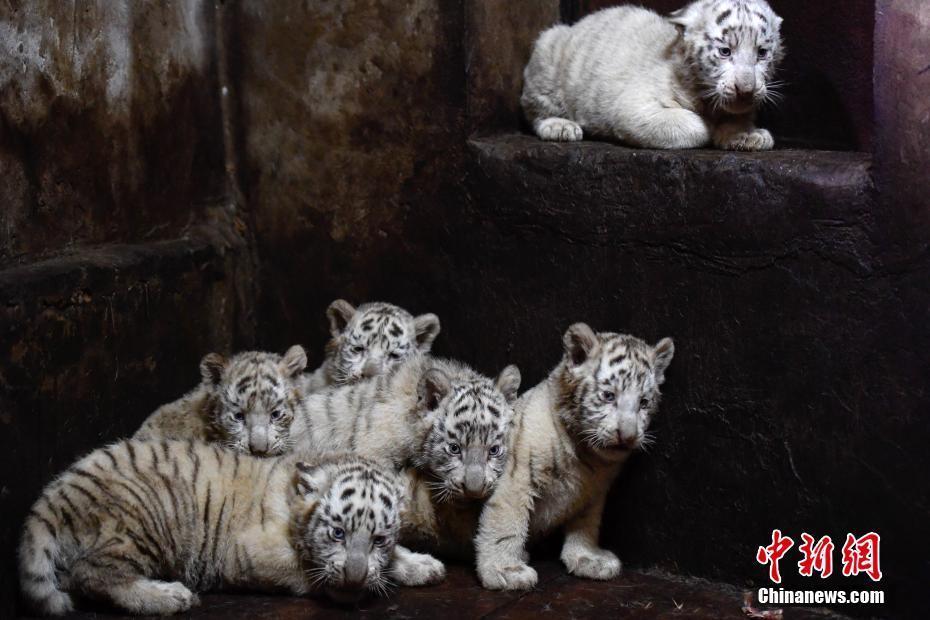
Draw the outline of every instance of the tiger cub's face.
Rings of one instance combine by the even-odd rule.
[[[784,54],[780,32],[782,20],[764,0],[699,0],[671,14],[670,21],[680,29],[688,60],[699,81],[707,90],[707,97],[714,106],[734,115],[750,112],[753,107],[774,96],[771,90],[771,80]]]
[[[667,337],[653,347],[633,336],[610,333],[594,333],[587,324],[579,323],[571,326],[563,337],[565,352],[561,377],[563,420],[579,441],[606,458],[621,458],[648,441],[647,429],[658,405],[660,395],[659,388],[665,378],[665,372],[674,354],[674,343]]]
[[[417,351],[427,353],[440,330],[439,319],[433,314],[426,314],[414,317],[401,308],[391,304],[377,302],[364,304],[356,308],[343,300],[335,300],[327,310],[332,337],[327,346],[327,357],[330,363],[330,379],[333,385],[346,385],[386,373]]]
[[[211,392],[213,402],[212,427],[220,443],[231,449],[259,456],[279,455],[288,451],[291,445],[290,428],[301,401],[296,380],[306,367],[307,359],[303,348],[296,344],[282,356],[264,352],[248,352],[237,354],[228,360],[217,354],[207,355],[200,364],[204,383]]]
[[[312,584],[322,589],[331,597],[340,602],[354,602],[367,592],[385,593],[389,582],[387,573],[400,532],[402,511],[406,496],[406,487],[400,476],[384,466],[359,458],[315,466],[298,462],[296,482],[297,493],[303,503],[298,519],[299,550]]]
[[[429,369],[421,380],[419,388],[419,408],[430,424],[430,430],[416,460],[416,465],[432,474],[437,480],[433,484],[434,493],[439,501],[464,498],[479,499],[487,497],[493,490],[504,469],[513,415],[512,403],[516,399],[521,377],[517,366],[507,366],[494,381],[480,376],[458,376],[438,368]]]

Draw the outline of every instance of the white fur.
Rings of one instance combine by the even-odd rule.
[[[595,334],[586,324],[575,324],[564,334],[565,356],[547,379],[521,396],[515,406],[515,428],[512,433],[511,462],[482,511],[476,543],[478,575],[485,587],[496,589],[526,589],[535,586],[538,576],[527,563],[525,544],[529,539],[563,527],[566,536],[560,557],[571,574],[592,579],[611,579],[619,574],[622,564],[613,553],[598,546],[601,518],[607,492],[631,451],[649,440],[645,432],[659,399],[658,387],[675,350],[672,341],[666,338],[653,347],[631,336],[608,333]]]
[[[755,105],[774,96],[769,81],[782,55],[779,29],[781,21],[763,0],[698,0],[667,18],[645,8],[624,6],[608,9],[589,15],[571,27],[560,24],[540,34],[524,74],[525,83],[521,102],[535,133],[544,140],[575,141],[586,135],[615,139],[636,147],[668,149],[698,148],[712,143],[719,148],[741,150],[772,149],[774,142],[768,131],[753,127]]]
[[[517,404],[520,445],[515,445],[512,454],[515,464],[499,482],[495,492],[486,504],[476,542],[479,576],[484,586],[493,589],[528,589],[537,585],[536,571],[526,564],[524,546],[528,539],[551,531],[564,523],[566,535],[561,558],[571,573],[604,579],[616,576],[620,570],[620,561],[612,554],[596,547],[604,498],[626,455],[621,455],[614,461],[601,461],[589,456],[593,469],[583,466],[573,440],[556,415],[557,389],[551,378],[522,395]],[[556,453],[570,466],[557,478],[549,478],[540,483],[538,476],[547,464],[534,459],[532,476],[530,472],[531,455],[547,455]],[[531,478],[546,490],[543,496],[535,498]]]
[[[445,578],[446,572],[444,564],[432,556],[427,554],[413,552],[399,545],[394,548],[394,556],[391,573],[398,583],[408,586],[418,586],[436,584]]]

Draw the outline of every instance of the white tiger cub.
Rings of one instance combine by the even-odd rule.
[[[326,312],[332,337],[325,348],[325,359],[322,365],[304,378],[304,391],[309,392],[318,391],[332,385],[346,385],[383,374],[416,352],[428,353],[440,329],[440,322],[435,314],[428,313],[414,317],[407,311],[393,304],[377,302],[363,304],[356,308],[343,299],[332,301]]]
[[[576,141],[587,135],[616,139],[632,146],[663,149],[699,148],[710,144],[728,150],[770,150],[775,144],[769,131],[754,126],[755,110],[759,104],[777,97],[771,79],[784,54],[780,30],[782,20],[764,0],[698,0],[666,17],[639,6],[621,6],[593,13],[572,26],[557,25],[540,34],[525,72],[521,104],[536,134],[544,140]]]
[[[515,428],[512,434],[511,459],[492,496],[485,502],[475,543],[479,578],[485,587],[495,589],[526,589],[536,585],[536,571],[527,564],[525,546],[529,537],[540,536],[564,525],[565,538],[560,558],[573,575],[595,579],[610,579],[618,574],[622,564],[612,552],[598,547],[601,516],[608,490],[631,451],[648,441],[646,431],[660,399],[659,389],[674,353],[673,341],[666,337],[653,347],[632,336],[610,333],[595,334],[585,323],[572,324],[563,337],[565,355],[546,380],[522,395],[516,404]]]
[[[383,464],[353,457],[335,457],[307,465],[294,456],[268,459],[250,457],[198,442],[122,442],[91,452],[48,485],[26,519],[19,554],[21,588],[33,610],[53,616],[73,611],[76,598],[104,601],[132,614],[170,614],[186,611],[199,602],[195,592],[227,587],[286,592],[298,595],[320,590],[339,600],[353,600],[366,591],[383,591],[389,575],[406,586],[438,582],[445,575],[442,563],[428,555],[416,554],[396,545],[407,492],[405,480]]]
[[[300,345],[294,345],[282,356],[273,353],[250,351],[237,354],[228,359],[214,352],[205,356],[200,365],[202,381],[196,388],[178,400],[161,406],[146,419],[133,438],[139,440],[162,439],[193,439],[220,443],[227,447],[259,456],[282,455],[290,449],[289,428],[301,401],[300,378],[307,364],[306,353]]]
[[[504,467],[513,412],[512,408],[520,383],[520,373],[516,366],[507,366],[494,381],[460,363],[419,354],[415,354],[391,372],[359,384],[334,388],[308,395],[304,400],[303,415],[294,420],[291,432],[296,450],[309,451],[327,450],[344,451],[391,462],[400,467],[411,465],[435,479],[434,486],[439,498],[483,498],[492,490]]]

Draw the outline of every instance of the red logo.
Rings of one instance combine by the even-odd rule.
[[[855,576],[861,572],[866,574],[875,582],[881,580],[882,576],[879,557],[880,537],[877,533],[871,532],[857,539],[853,534],[849,533],[842,549],[842,559],[843,563],[842,574],[846,576]]]
[[[799,547],[799,551],[804,555],[798,563],[800,575],[810,577],[815,570],[820,573],[821,578],[828,578],[833,573],[833,556],[834,544],[829,536],[824,536],[814,544],[814,537],[806,533],[802,533],[802,543]]]
[[[874,531],[857,538],[853,533],[848,533],[842,549],[842,575],[848,577],[864,573],[877,583],[882,577],[880,565],[880,536]],[[800,576],[810,577],[819,572],[821,578],[826,578],[833,574],[833,554],[835,546],[830,536],[824,536],[819,539],[805,532],[801,534],[801,544],[797,547],[802,557],[797,563]],[[772,540],[769,545],[759,547],[755,558],[759,564],[769,566],[769,579],[775,583],[781,583],[780,561],[794,545],[794,540],[788,536],[784,536],[779,528],[772,531]]]
[[[770,564],[769,571],[769,579],[775,583],[781,583],[781,577],[779,567],[779,561],[795,543],[790,537],[782,537],[781,530],[775,529],[772,534],[772,543],[766,547],[758,547],[756,559],[761,565]]]

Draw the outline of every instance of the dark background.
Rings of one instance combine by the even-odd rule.
[[[652,451],[633,460],[615,489],[605,517],[604,540],[631,566],[654,566],[746,586],[767,583],[753,556],[777,526],[791,536],[881,532],[886,608],[859,611],[896,617],[919,616],[930,573],[928,531],[930,304],[930,202],[926,178],[930,163],[930,6],[920,0],[832,2],[772,1],[786,22],[788,101],[763,117],[783,144],[806,148],[762,154],[637,152],[609,144],[553,145],[520,136],[519,91],[532,40],[541,29],[607,4],[598,1],[350,0],[123,3],[0,2],[0,491],[0,615],[12,611],[16,598],[13,552],[23,517],[44,483],[83,452],[132,432],[153,409],[195,385],[202,354],[255,347],[278,350],[300,341],[319,364],[326,335],[324,309],[333,298],[390,300],[416,313],[435,311],[444,323],[436,352],[465,360],[488,374],[517,362],[527,388],[540,380],[560,356],[560,334],[574,320],[655,340],[672,335],[677,343]],[[869,587],[863,580],[837,578],[828,587]],[[793,586],[827,587],[795,576]],[[794,575],[794,549],[781,568]],[[679,3],[651,2],[659,10]]]

